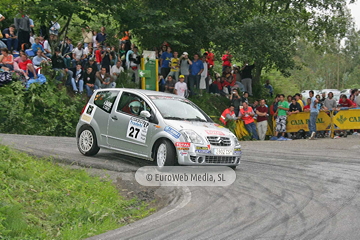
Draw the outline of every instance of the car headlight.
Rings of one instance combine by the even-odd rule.
[[[181,130],[181,133],[186,137],[189,142],[197,144],[204,144],[204,141],[203,140],[195,131],[191,130]]]
[[[236,147],[241,145],[239,140],[238,139],[234,134],[233,136],[234,142]]]

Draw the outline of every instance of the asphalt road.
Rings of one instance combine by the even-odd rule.
[[[91,238],[94,239],[232,239],[359,239],[360,233],[360,155],[360,136],[351,136],[344,139],[328,139],[288,141],[242,142],[243,155],[240,167],[236,171],[238,179],[229,187],[183,187],[179,195],[175,197],[169,206],[144,219],[116,230]],[[78,152],[74,138],[46,137],[11,135],[0,134],[1,142],[36,155],[52,155],[65,161],[83,166],[110,169],[125,174],[133,173],[139,167],[151,164],[150,162],[129,158],[118,154],[103,150],[95,157],[84,157]]]

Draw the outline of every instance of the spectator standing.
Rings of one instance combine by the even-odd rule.
[[[225,126],[227,125],[227,121],[230,120],[237,120],[241,118],[237,116],[236,117],[234,110],[234,106],[232,105],[230,105],[230,107],[224,110],[219,119]]]
[[[303,112],[310,112],[311,98],[308,98],[307,101],[307,105],[305,105],[303,110],[305,111]]]
[[[269,80],[266,80],[266,82],[264,86],[268,91],[269,96],[272,97],[273,97],[273,93],[274,89],[273,89],[272,85],[271,85]]]
[[[91,30],[90,31],[89,26],[86,26],[86,29],[82,28],[82,34],[84,45],[85,48],[89,46],[89,44],[90,46],[93,40],[93,34]]]
[[[102,55],[103,48],[99,43],[97,49],[95,52],[95,57],[98,69],[99,70],[101,69]]]
[[[132,78],[135,83],[140,83],[139,73],[138,71],[141,60],[141,56],[138,53],[138,49],[135,45],[133,48],[133,51],[129,51],[128,50],[128,54],[130,52],[129,57],[129,68],[131,75],[132,73]]]
[[[255,114],[252,108],[252,107],[249,106],[247,102],[243,102],[243,108],[240,109],[239,116],[244,122],[246,128],[249,134],[251,134],[252,139],[259,140],[259,138],[256,130],[256,126],[254,122],[254,118],[253,118]]]
[[[265,140],[267,130],[268,126],[268,109],[265,104],[265,100],[261,98],[260,103],[260,107],[259,105],[256,109],[257,119],[257,129],[259,137],[259,140]]]
[[[200,55],[196,54],[194,55],[194,59],[190,65],[189,70],[190,75],[189,76],[189,83],[190,83],[189,87],[190,91],[190,95],[194,95],[194,89],[198,89],[199,89],[199,85],[201,76],[202,71],[203,73],[204,67],[203,63],[200,59],[199,61],[199,56]],[[194,87],[195,84],[195,88]]]
[[[333,99],[333,93],[331,92],[328,93],[328,98],[325,99],[324,104],[324,105],[326,109],[331,111],[332,110],[336,109],[337,108],[337,104],[335,99]]]
[[[186,95],[188,88],[187,90],[187,85],[184,81],[185,78],[184,75],[180,75],[179,77],[179,81],[175,84],[174,91],[175,94],[183,97],[186,97],[187,93]]]
[[[30,45],[29,39],[30,41],[31,23],[29,17],[26,15],[22,15],[21,18],[15,18],[14,21],[16,30],[17,28],[18,34],[18,41],[17,51],[23,45],[21,44],[26,44]],[[35,53],[36,55],[36,52]]]
[[[317,104],[319,101],[314,96],[314,91],[310,90],[312,91],[309,91],[309,95],[311,99],[310,110],[310,119],[308,123],[308,126],[310,134],[311,134],[309,138],[310,140],[314,140],[315,139],[316,131],[316,123],[319,112],[319,110],[317,106]]]
[[[170,66],[170,70],[169,75],[170,75],[177,81],[178,81],[180,65],[178,64],[180,64],[178,56],[178,52],[174,52],[173,56],[170,61],[169,66]]]
[[[247,91],[251,97],[253,95],[252,90],[252,71],[255,67],[255,61],[253,65],[250,65],[246,62],[244,66],[243,66],[241,70],[243,72],[241,73],[242,79],[242,84],[244,85],[245,91]]]
[[[304,104],[303,102],[300,98],[301,93],[300,95],[300,93],[296,93],[295,96],[296,102],[300,104],[302,110],[303,112]]]
[[[83,77],[84,73],[83,74],[82,66],[81,62],[77,62],[76,65],[76,71],[74,71],[74,74],[72,79],[71,82],[73,89],[73,90],[75,94],[79,93],[82,94],[84,85]]]
[[[170,62],[172,57],[173,59],[173,54],[171,52],[171,47],[168,46],[166,52],[163,52],[160,59],[161,73],[162,76],[167,77],[170,71]]]
[[[98,86],[96,85],[95,84],[96,79],[95,74],[95,72],[93,72],[93,68],[89,66],[88,66],[86,70],[86,73],[85,71],[83,77],[84,83],[84,85],[86,89],[88,98],[90,98],[94,90],[98,89]]]
[[[13,51],[17,50],[19,44],[17,34],[15,30],[15,25],[11,24],[9,28],[5,28],[3,31],[3,37],[6,39],[7,47],[10,52]]]
[[[111,50],[110,46],[106,46],[106,48],[101,51],[101,68],[105,68],[107,73],[110,73],[110,67],[112,58],[113,59],[111,54]]]
[[[174,93],[174,90],[176,82],[170,74],[167,78],[167,80],[165,84],[165,92],[168,93]]]
[[[202,94],[202,90],[204,90],[205,88],[205,90],[209,88],[208,80],[207,76],[208,78],[208,65],[206,61],[206,57],[204,55],[202,58],[203,68],[203,70],[201,74],[199,87],[200,91],[200,97]]]
[[[284,137],[286,132],[286,126],[287,112],[289,109],[289,104],[285,99],[285,98],[284,94],[280,94],[280,98],[278,103],[277,104],[277,111],[276,116],[277,114],[276,122],[276,126],[275,135],[269,140],[280,140],[280,141],[284,140],[288,140],[288,139]],[[280,132],[282,136],[279,138],[277,138],[277,137]]]
[[[192,61],[188,58],[188,54],[187,52],[183,52],[183,53],[179,60],[180,62],[180,71],[182,76],[183,74],[185,81],[185,83],[189,83],[188,79],[189,75],[189,68],[192,63]]]
[[[104,67],[102,67],[100,71],[96,73],[96,78],[95,85],[99,86],[97,87],[102,89],[107,88],[114,88],[116,87],[116,83],[114,81],[111,77],[109,73],[107,73],[107,69]]]
[[[222,57],[222,62],[223,60],[222,67],[222,72],[224,72],[227,67],[230,67],[231,68],[232,55],[230,53],[228,49],[225,54]]]
[[[107,34],[106,36],[105,30],[106,30],[104,26],[103,25],[100,29],[100,31],[101,32],[97,33],[96,38],[96,43],[100,43],[98,44],[103,45],[106,40]]]
[[[297,113],[302,112],[302,109],[299,103],[297,102],[295,98],[292,98],[292,101],[290,105],[289,104],[289,108],[288,115],[291,115]]]
[[[241,105],[242,107],[242,99],[239,94],[237,89],[233,89],[230,95],[230,99],[231,103],[234,107],[234,111],[236,116],[240,115],[239,114],[240,108]]]

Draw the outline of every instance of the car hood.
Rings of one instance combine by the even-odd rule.
[[[201,122],[195,121],[187,121],[169,120],[165,120],[165,123],[175,129],[179,131],[183,129],[187,129],[194,130],[195,132],[204,136],[218,136],[233,135],[233,133],[228,129],[216,123]]]

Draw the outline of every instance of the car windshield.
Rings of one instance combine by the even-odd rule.
[[[176,97],[160,96],[149,96],[152,100],[160,112],[164,119],[179,120],[193,121],[208,122],[213,122],[205,113],[189,100],[181,98]]]

